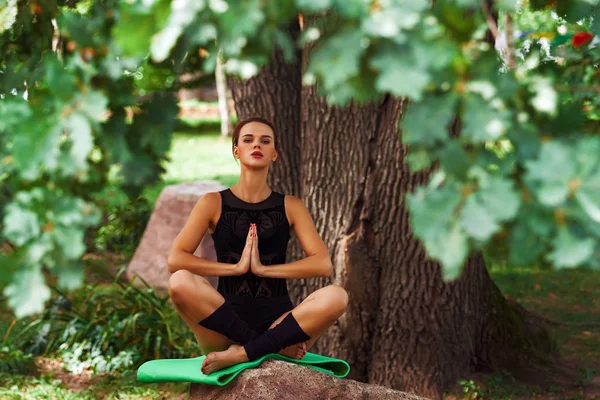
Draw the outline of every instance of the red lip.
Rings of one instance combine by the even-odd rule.
[[[263,154],[260,152],[257,151],[250,154],[253,156],[261,156],[262,158]]]

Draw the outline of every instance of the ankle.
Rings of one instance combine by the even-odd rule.
[[[236,344],[231,345],[236,347],[233,348],[236,353],[236,356],[244,361],[249,361],[249,359],[246,352],[244,347],[243,346]]]

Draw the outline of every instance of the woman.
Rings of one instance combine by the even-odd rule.
[[[332,265],[328,250],[315,228],[313,220],[305,204],[297,197],[276,192],[267,187],[267,177],[270,165],[278,158],[275,129],[269,121],[256,117],[241,121],[236,125],[232,140],[233,156],[242,163],[239,182],[229,189],[205,194],[195,205],[186,224],[175,240],[168,259],[168,270],[173,273],[169,280],[169,292],[176,309],[194,333],[201,349],[207,356],[201,368],[203,373],[207,374],[233,364],[256,359],[267,353],[278,353],[300,359],[322,333],[342,315],[348,303],[347,292],[340,285],[329,285],[313,292],[297,306],[293,305],[288,294],[285,278],[327,277],[331,275]],[[217,257],[216,263],[193,255],[208,228],[213,238]],[[286,264],[286,250],[292,228],[298,238],[307,258]],[[203,276],[220,276],[217,291]]]

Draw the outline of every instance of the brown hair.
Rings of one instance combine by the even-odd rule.
[[[243,126],[251,122],[259,122],[264,124],[270,127],[273,132],[274,138],[274,144],[277,151],[277,146],[276,133],[275,129],[272,123],[264,118],[256,116],[257,117],[252,117],[238,121],[234,129],[232,136],[232,152],[233,154],[234,147],[238,145],[238,143],[240,132]]]

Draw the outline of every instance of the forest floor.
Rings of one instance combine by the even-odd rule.
[[[546,387],[542,387],[517,383],[509,373],[499,373],[492,375],[477,375],[464,380],[462,384],[458,383],[452,391],[461,395],[448,395],[445,399],[468,398],[469,393],[483,399],[505,400],[543,399],[557,400],[600,399],[600,297],[598,289],[600,285],[600,271],[594,271],[578,269],[550,270],[493,266],[490,270],[491,277],[499,287],[506,298],[515,300],[526,308],[535,312],[550,320],[566,324],[548,326],[551,335],[555,341],[564,364],[574,370],[580,372],[580,379],[569,384],[552,384]]]
[[[548,327],[566,364],[581,372],[581,378],[570,385],[553,385],[542,387],[520,383],[507,373],[500,373],[467,377],[459,383],[445,396],[445,400],[465,399],[516,400],[534,399],[567,400],[600,399],[600,333],[598,327],[559,325]],[[29,375],[9,376],[0,373],[0,399],[26,399],[49,398],[72,399],[171,399],[184,400],[190,387],[187,383],[138,384],[134,371],[117,374],[93,374],[89,370],[76,375],[62,369],[63,363],[59,359],[36,357],[37,372]],[[514,299],[526,307],[552,320],[569,323],[600,322],[600,297],[596,295],[600,282],[600,271],[569,270],[555,271],[492,267],[490,273],[507,298]],[[103,261],[106,267],[103,273],[96,267],[86,272],[87,282],[110,283],[119,266],[125,261],[118,255],[102,254],[88,254],[85,258]]]

